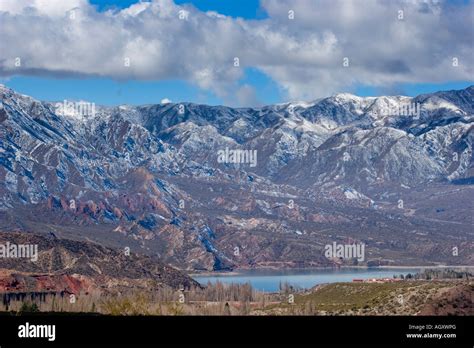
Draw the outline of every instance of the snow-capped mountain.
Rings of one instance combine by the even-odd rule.
[[[320,250],[324,242],[336,239],[363,240],[368,246],[370,262],[407,264],[418,262],[461,263],[472,262],[472,256],[465,254],[457,259],[449,258],[452,246],[471,246],[472,236],[474,86],[458,91],[449,91],[411,97],[395,96],[363,98],[348,94],[341,94],[309,103],[290,103],[254,108],[234,108],[187,103],[107,107],[78,102],[70,104],[41,102],[0,85],[0,228],[39,232],[54,232],[66,238],[95,240],[113,246],[127,245],[146,253],[158,254],[173,264],[188,269],[267,266],[275,264],[296,265],[317,265],[329,263]]]

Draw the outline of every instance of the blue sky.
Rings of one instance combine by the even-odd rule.
[[[251,97],[244,95],[240,103],[260,104],[271,104],[296,99],[313,99],[324,96],[326,89],[320,89],[317,80],[305,90],[305,85],[291,80],[291,76],[296,75],[298,71],[296,66],[289,72],[274,69],[272,63],[265,67],[251,66],[244,66],[240,74],[232,77],[233,81],[224,87],[218,84],[222,77],[218,76],[214,86],[207,88],[206,84],[187,79],[180,76],[161,78],[119,78],[115,76],[95,77],[86,74],[80,78],[74,77],[74,74],[59,77],[54,73],[29,74],[25,73],[0,77],[0,82],[20,92],[42,100],[87,100],[106,105],[158,103],[166,97],[174,102],[187,101],[214,105],[219,104],[233,104],[232,96],[221,94],[220,89],[229,87],[230,91],[239,91],[249,86]],[[384,94],[403,94],[412,96],[442,90],[465,88],[473,84],[472,74],[461,74],[450,79],[450,73],[445,74],[446,78],[436,78],[436,82],[424,81],[421,76],[416,82],[399,82],[374,84],[370,81],[364,81],[365,73],[352,82],[341,85],[331,85],[326,95],[336,92],[348,92],[363,96],[374,96]],[[269,17],[279,15],[275,10],[275,6],[266,4],[266,8],[257,0],[173,0],[176,5],[192,4],[199,11],[214,11],[233,18],[237,21],[244,20],[249,23],[256,22],[266,23]],[[99,12],[124,9],[137,2],[133,0],[90,0],[90,4],[96,5]],[[463,1],[452,6],[469,6],[470,2]],[[324,78],[324,71],[312,79]],[[311,94],[311,88],[315,88],[315,94]],[[309,29],[303,25],[301,31]],[[385,74],[380,80],[388,79]],[[467,71],[473,71],[470,66]],[[290,37],[297,37],[297,33]],[[304,93],[299,92],[303,89]]]
[[[174,2],[179,5],[184,4],[191,4],[202,11],[214,11],[229,16],[236,17],[240,17],[248,19],[261,19],[266,17],[266,13],[260,6],[259,0],[175,0]],[[97,6],[98,6],[101,11],[116,8],[125,8],[137,2],[136,0],[92,0],[89,2]]]
[[[209,91],[203,90],[192,84],[181,80],[151,81],[141,81],[137,80],[119,81],[107,78],[75,79],[64,79],[22,76],[18,76],[2,82],[10,87],[24,94],[33,96],[40,100],[55,101],[66,100],[87,100],[106,105],[130,104],[135,105],[159,103],[163,99],[167,98],[174,102],[187,101],[204,104],[217,105],[224,104],[222,100]],[[273,104],[281,102],[279,87],[270,78],[256,69],[248,68],[240,83],[255,86],[257,98],[267,104]]]

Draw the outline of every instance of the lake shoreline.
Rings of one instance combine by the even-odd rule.
[[[237,276],[253,271],[257,272],[261,271],[263,272],[267,271],[284,272],[300,271],[323,270],[336,270],[340,269],[345,270],[353,269],[370,270],[410,269],[441,269],[452,268],[457,269],[470,268],[474,269],[474,265],[436,265],[414,266],[400,266],[387,265],[383,266],[376,266],[372,267],[364,266],[351,266],[329,267],[319,267],[297,268],[276,268],[272,267],[252,268],[244,268],[232,271],[208,271],[198,272],[194,271],[186,274],[191,277],[200,277],[223,276],[221,277],[230,276]]]

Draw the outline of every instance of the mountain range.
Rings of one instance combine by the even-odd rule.
[[[184,271],[227,270],[242,268],[339,266],[344,264],[381,265],[473,265],[474,169],[473,165],[474,85],[463,90],[445,91],[413,97],[398,96],[360,97],[349,94],[340,94],[310,102],[287,103],[253,108],[235,108],[184,103],[108,107],[76,102],[43,102],[0,85],[0,231],[52,235],[61,240],[95,243],[111,249],[129,247],[132,252],[151,256]],[[329,259],[324,256],[324,246],[333,243],[365,243],[365,261]]]

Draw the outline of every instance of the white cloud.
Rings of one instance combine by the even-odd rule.
[[[0,75],[5,77],[17,74],[55,76],[104,76],[119,79],[183,79],[211,91],[232,105],[256,101],[255,92],[250,86],[240,86],[239,80],[243,77],[245,67],[255,67],[267,74],[287,93],[290,99],[312,99],[345,90],[358,83],[387,88],[396,83],[413,82],[442,82],[460,80],[474,80],[472,64],[474,55],[472,20],[474,4],[455,5],[442,1],[417,1],[335,0],[327,1],[305,0],[262,0],[262,7],[270,14],[266,20],[250,20],[236,19],[210,12],[204,13],[191,6],[177,6],[170,0],[160,0],[139,3],[120,11],[99,12],[85,0],[1,0],[0,5]],[[21,67],[15,67],[15,57],[21,57]],[[70,18],[68,10],[76,8],[74,19]],[[188,17],[180,20],[180,10],[186,11]],[[342,66],[344,57],[349,58],[349,67]],[[294,20],[288,18],[288,10],[294,11]],[[235,57],[239,58],[240,67],[233,66]],[[458,58],[459,66],[453,67],[453,58]],[[403,11],[403,20],[398,20],[399,11]]]
[[[35,14],[36,11],[38,15],[56,16],[64,16],[66,12],[75,8],[84,8],[88,7],[88,0],[1,0],[0,5],[0,11],[8,12],[11,14],[31,16]]]
[[[165,98],[161,100],[161,104],[168,104],[173,102],[169,99],[167,98]]]

